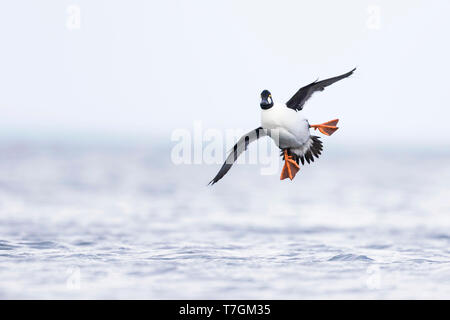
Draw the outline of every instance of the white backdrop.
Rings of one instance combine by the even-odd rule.
[[[102,1],[98,0],[40,1],[25,0],[0,3],[0,37],[2,41],[0,64],[0,129],[3,136],[56,136],[63,134],[71,136],[95,134],[123,136],[162,136],[168,139],[173,128],[192,128],[193,121],[200,119],[205,127],[222,129],[231,128],[251,129],[259,125],[259,94],[263,88],[271,90],[275,100],[286,101],[300,87],[316,79],[338,75],[356,66],[358,70],[353,76],[315,95],[306,106],[305,111],[312,122],[323,122],[337,117],[341,119],[341,130],[335,141],[341,143],[368,143],[448,146],[450,135],[447,124],[450,114],[448,82],[450,48],[448,41],[450,2],[446,1],[294,1]]]

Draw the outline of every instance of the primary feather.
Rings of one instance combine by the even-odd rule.
[[[286,104],[287,107],[296,110],[302,110],[305,103],[313,94],[314,92],[318,91],[322,91],[328,86],[338,81],[348,77],[357,69],[355,67],[354,69],[344,74],[334,77],[320,81],[317,80],[310,84],[299,89],[296,93]]]

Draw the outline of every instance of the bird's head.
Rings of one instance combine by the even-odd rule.
[[[273,105],[273,102],[271,93],[267,90],[263,90],[261,93],[261,100],[260,107],[264,110],[270,109]]]

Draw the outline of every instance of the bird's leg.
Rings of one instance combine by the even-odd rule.
[[[300,169],[299,165],[296,162],[290,154],[289,156],[287,149],[285,149],[284,152],[284,159],[285,161],[284,166],[281,173],[280,180],[285,180],[283,179],[289,178],[291,181],[295,176],[296,174]]]
[[[336,126],[339,120],[340,119],[335,119],[330,121],[329,121],[322,124],[314,125],[310,125],[311,128],[315,128],[313,129],[315,130],[319,129],[320,132],[328,136],[332,135],[338,128]]]

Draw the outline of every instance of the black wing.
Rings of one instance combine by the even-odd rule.
[[[261,127],[251,131],[240,138],[238,142],[234,145],[233,149],[228,156],[223,165],[213,180],[210,181],[209,184],[212,185],[218,182],[230,169],[241,153],[246,150],[248,146],[251,142],[255,141],[261,137],[266,136],[267,132]]]
[[[328,86],[340,80],[350,76],[356,69],[355,67],[354,69],[345,74],[324,80],[320,81],[316,81],[310,84],[299,89],[295,95],[286,103],[287,107],[296,110],[302,110],[305,103],[312,95],[315,91],[322,91]]]

